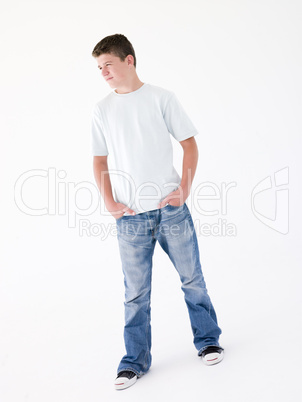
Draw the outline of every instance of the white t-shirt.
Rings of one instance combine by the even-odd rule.
[[[178,142],[199,134],[173,92],[151,84],[145,83],[139,89],[125,94],[119,94],[114,90],[95,105],[92,114],[92,154],[96,156],[109,155],[107,160],[114,200],[126,205],[137,213],[140,213],[156,209],[159,202],[163,200],[168,194],[177,189],[181,182],[181,178],[173,166],[173,148],[170,133]]]

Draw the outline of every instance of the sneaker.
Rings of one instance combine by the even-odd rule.
[[[203,362],[207,365],[211,365],[219,363],[223,358],[224,353],[222,348],[217,346],[209,346],[202,352],[201,357]]]
[[[118,374],[116,379],[114,383],[115,387],[116,390],[124,389],[129,387],[135,383],[137,379],[137,375],[132,371],[128,370],[124,370],[119,373]]]

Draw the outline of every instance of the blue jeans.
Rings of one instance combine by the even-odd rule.
[[[152,266],[152,258],[157,240],[172,262],[179,274],[190,319],[194,344],[200,356],[205,348],[210,345],[220,346],[218,340],[222,330],[218,326],[215,311],[207,291],[200,264],[198,243],[190,211],[185,203],[179,207],[168,204],[163,208],[145,212],[133,216],[129,215],[124,215],[116,220],[118,242],[124,277],[125,293],[125,315],[124,338],[126,352],[119,364],[117,373],[130,368],[139,377],[148,371],[151,365],[151,342],[150,305]]]

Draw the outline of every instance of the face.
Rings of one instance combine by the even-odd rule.
[[[97,57],[96,56],[97,63],[102,75],[108,84],[113,88],[118,88],[123,86],[127,81],[129,76],[131,64],[133,65],[133,58],[131,55],[127,56],[123,63],[120,58],[108,53],[109,54],[103,54]]]

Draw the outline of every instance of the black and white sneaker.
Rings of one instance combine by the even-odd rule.
[[[211,365],[219,363],[223,358],[224,357],[224,353],[223,348],[216,346],[209,346],[202,352],[201,357],[203,362],[207,365]]]
[[[124,389],[129,387],[135,383],[137,379],[137,375],[132,371],[128,370],[124,370],[119,373],[118,374],[116,379],[114,383],[115,387],[116,390]]]

